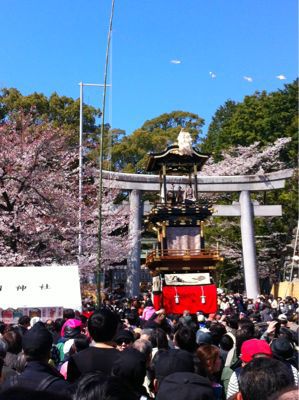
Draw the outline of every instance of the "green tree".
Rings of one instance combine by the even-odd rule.
[[[138,129],[133,132],[130,136],[126,136],[112,147],[112,162],[116,170],[139,173],[145,170],[149,152],[156,152],[164,150],[169,144],[173,144],[176,140],[181,128],[183,128],[189,131],[195,144],[198,143],[204,121],[197,114],[181,111],[172,111],[174,112],[164,114],[156,118],[147,121]]]
[[[73,132],[74,136],[73,140],[77,140],[79,123],[79,115],[80,103],[79,98],[75,100],[66,96],[59,96],[55,91],[48,99],[44,94],[35,92],[29,95],[25,96],[15,88],[5,88],[0,91],[0,121],[2,122],[7,119],[10,113],[16,113],[22,111],[26,115],[30,115],[36,123],[47,122],[52,123],[54,127],[60,127]],[[84,132],[90,134],[94,133],[99,129],[97,123],[97,118],[101,116],[100,110],[88,105],[84,104]]]
[[[284,161],[291,167],[296,165],[297,161],[298,136],[297,132],[298,122],[298,79],[292,83],[285,85],[285,89],[267,94],[267,92],[257,92],[250,96],[246,96],[242,102],[238,103],[229,100],[216,111],[208,130],[207,136],[203,141],[201,149],[206,152],[210,152],[214,154],[216,158],[220,158],[221,151],[233,146],[241,145],[248,146],[257,141],[262,145],[272,143],[277,139],[281,137],[292,137],[292,141],[286,149],[282,156]]]

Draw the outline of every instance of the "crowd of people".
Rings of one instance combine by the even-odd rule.
[[[292,297],[278,298],[271,296],[259,296],[256,300],[248,299],[240,294],[218,293],[218,311],[212,314],[197,313],[193,315],[186,309],[182,315],[166,314],[164,309],[156,310],[148,293],[130,300],[113,294],[103,300],[102,308],[95,310],[91,301],[86,301],[83,314],[69,309],[64,310],[63,318],[43,322],[38,318],[21,317],[16,325],[0,323],[0,369],[1,373],[0,400],[42,399],[81,400],[144,400],[148,399],[167,400],[235,399],[240,400],[281,400],[298,398],[298,300]]]

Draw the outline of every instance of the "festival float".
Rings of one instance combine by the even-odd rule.
[[[216,264],[221,260],[218,249],[210,250],[205,247],[204,232],[204,223],[213,213],[212,205],[199,199],[198,186],[198,173],[209,157],[205,154],[200,154],[197,149],[192,147],[192,140],[190,134],[182,130],[178,137],[178,143],[170,146],[162,153],[150,153],[147,168],[148,172],[160,173],[160,188],[159,199],[148,214],[146,222],[148,230],[156,232],[157,236],[156,248],[147,255],[146,264],[152,275],[152,290],[155,309],[165,308],[166,313],[176,313],[181,314],[185,309],[193,313],[199,312],[208,313],[217,312]],[[168,183],[166,177],[170,175],[189,177],[189,183],[175,186]]]

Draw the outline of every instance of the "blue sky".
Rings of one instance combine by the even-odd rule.
[[[174,110],[182,110],[196,113],[206,120],[205,133],[214,113],[228,99],[239,101],[258,90],[274,91],[293,81],[298,76],[298,19],[297,0],[115,0],[111,62],[109,81],[113,86],[108,91],[106,120],[114,127],[125,129],[129,135],[147,120]],[[77,98],[79,94],[78,82],[103,83],[106,46],[111,4],[110,0],[1,0],[0,25],[1,42],[0,87],[17,87],[24,95],[36,91],[49,95],[53,92]],[[85,88],[85,102],[102,108],[102,88]],[[285,75],[285,80],[277,79],[278,75]]]

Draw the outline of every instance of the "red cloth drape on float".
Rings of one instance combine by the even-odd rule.
[[[193,286],[164,286],[162,290],[163,306],[165,309],[167,314],[172,313],[178,314],[182,314],[184,310],[189,310],[193,314],[199,311],[206,313],[213,313],[217,311],[217,290],[216,285],[212,284],[211,285]],[[160,299],[160,295],[154,295],[154,306],[157,310],[162,307],[159,303]],[[179,297],[179,301],[178,305],[175,301],[176,293]],[[202,302],[202,295],[206,296],[205,297],[205,303]]]

